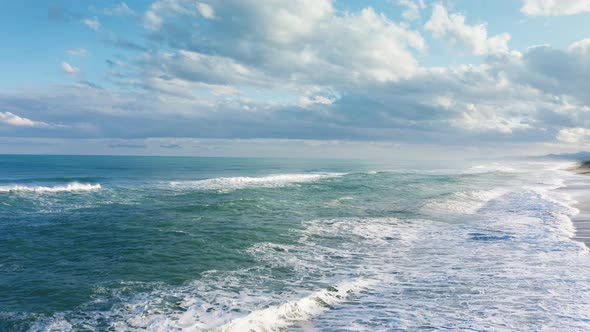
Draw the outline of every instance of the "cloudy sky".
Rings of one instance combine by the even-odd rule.
[[[590,1],[586,0],[237,0],[113,0],[95,1],[73,0],[1,1],[0,19],[0,153],[59,153],[114,154],[367,157],[387,155],[402,158],[423,158],[542,153],[590,149]]]

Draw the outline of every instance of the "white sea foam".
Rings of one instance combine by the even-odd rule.
[[[68,322],[64,317],[63,319],[63,314],[61,314],[56,317],[50,319],[46,321],[39,321],[35,323],[31,327],[27,332],[51,332],[74,331],[72,324]]]
[[[399,240],[412,234],[412,231],[401,235],[399,227],[401,221],[396,218],[370,218],[354,219],[334,219],[324,220],[322,219],[309,221],[304,223],[306,227],[301,232],[303,241],[308,243],[308,237],[321,236],[340,236],[353,237],[357,240],[359,239],[372,245],[377,245],[390,242],[392,239]]]
[[[486,190],[464,191],[454,193],[445,199],[434,199],[424,205],[422,209],[423,211],[431,213],[458,214],[471,214],[475,213],[491,200],[495,199],[509,191],[505,189],[497,188],[499,189]]]
[[[246,316],[235,319],[215,331],[231,332],[250,331],[279,331],[302,321],[305,321],[320,315],[334,305],[342,303],[358,292],[369,287],[375,283],[374,281],[361,279],[353,282],[339,284],[317,292],[298,300],[287,302],[283,304],[255,311]]]
[[[47,186],[30,186],[20,185],[4,186],[0,186],[0,193],[15,192],[22,192],[45,193],[66,192],[85,191],[98,190],[102,188],[100,184],[86,184],[74,182],[65,185],[55,186],[51,187]]]
[[[311,173],[307,174],[280,174],[261,177],[225,177],[215,178],[193,181],[178,181],[170,182],[170,185],[175,188],[197,190],[209,190],[230,191],[248,188],[271,188],[288,186],[293,184],[300,183],[312,182],[327,178],[337,177],[345,175],[345,173]]]

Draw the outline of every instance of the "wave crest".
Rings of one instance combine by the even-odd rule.
[[[47,186],[26,186],[20,185],[4,186],[0,186],[0,193],[21,192],[46,193],[64,192],[85,191],[98,190],[102,188],[100,184],[88,184],[73,182],[66,185],[49,187]]]
[[[284,174],[272,175],[261,177],[221,177],[194,181],[170,182],[170,185],[175,188],[199,190],[209,190],[230,191],[248,188],[271,188],[287,186],[296,183],[301,183],[312,182],[327,178],[337,177],[345,175],[344,173],[315,173],[311,174]]]
[[[376,281],[360,279],[352,282],[342,283],[314,293],[298,300],[287,302],[277,306],[272,306],[268,308],[254,311],[246,316],[234,319],[220,328],[215,330],[224,332],[237,331],[279,331],[302,321],[306,321],[321,314],[332,306],[345,302],[351,296],[373,285]]]
[[[498,188],[491,190],[486,190],[464,191],[454,193],[445,199],[435,199],[428,202],[422,207],[422,211],[438,214],[440,213],[447,214],[474,214],[486,204],[490,201],[495,199],[507,193],[507,190]]]

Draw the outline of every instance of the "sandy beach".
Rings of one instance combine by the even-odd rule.
[[[587,164],[573,169],[571,170],[574,172],[581,175],[585,175],[585,177],[581,177],[574,182],[567,185],[566,189],[578,203],[575,205],[580,210],[579,214],[572,218],[576,231],[574,239],[583,242],[590,248],[590,195],[587,195],[590,191],[590,168]]]

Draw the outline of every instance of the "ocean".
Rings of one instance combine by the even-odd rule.
[[[0,331],[419,331],[440,330],[463,331],[590,331],[590,258],[587,247],[571,238],[575,231],[571,218],[578,212],[566,190],[555,190],[569,182],[584,181],[584,177],[565,171],[565,162],[377,162],[330,160],[166,157],[66,156],[28,156],[0,155]]]

